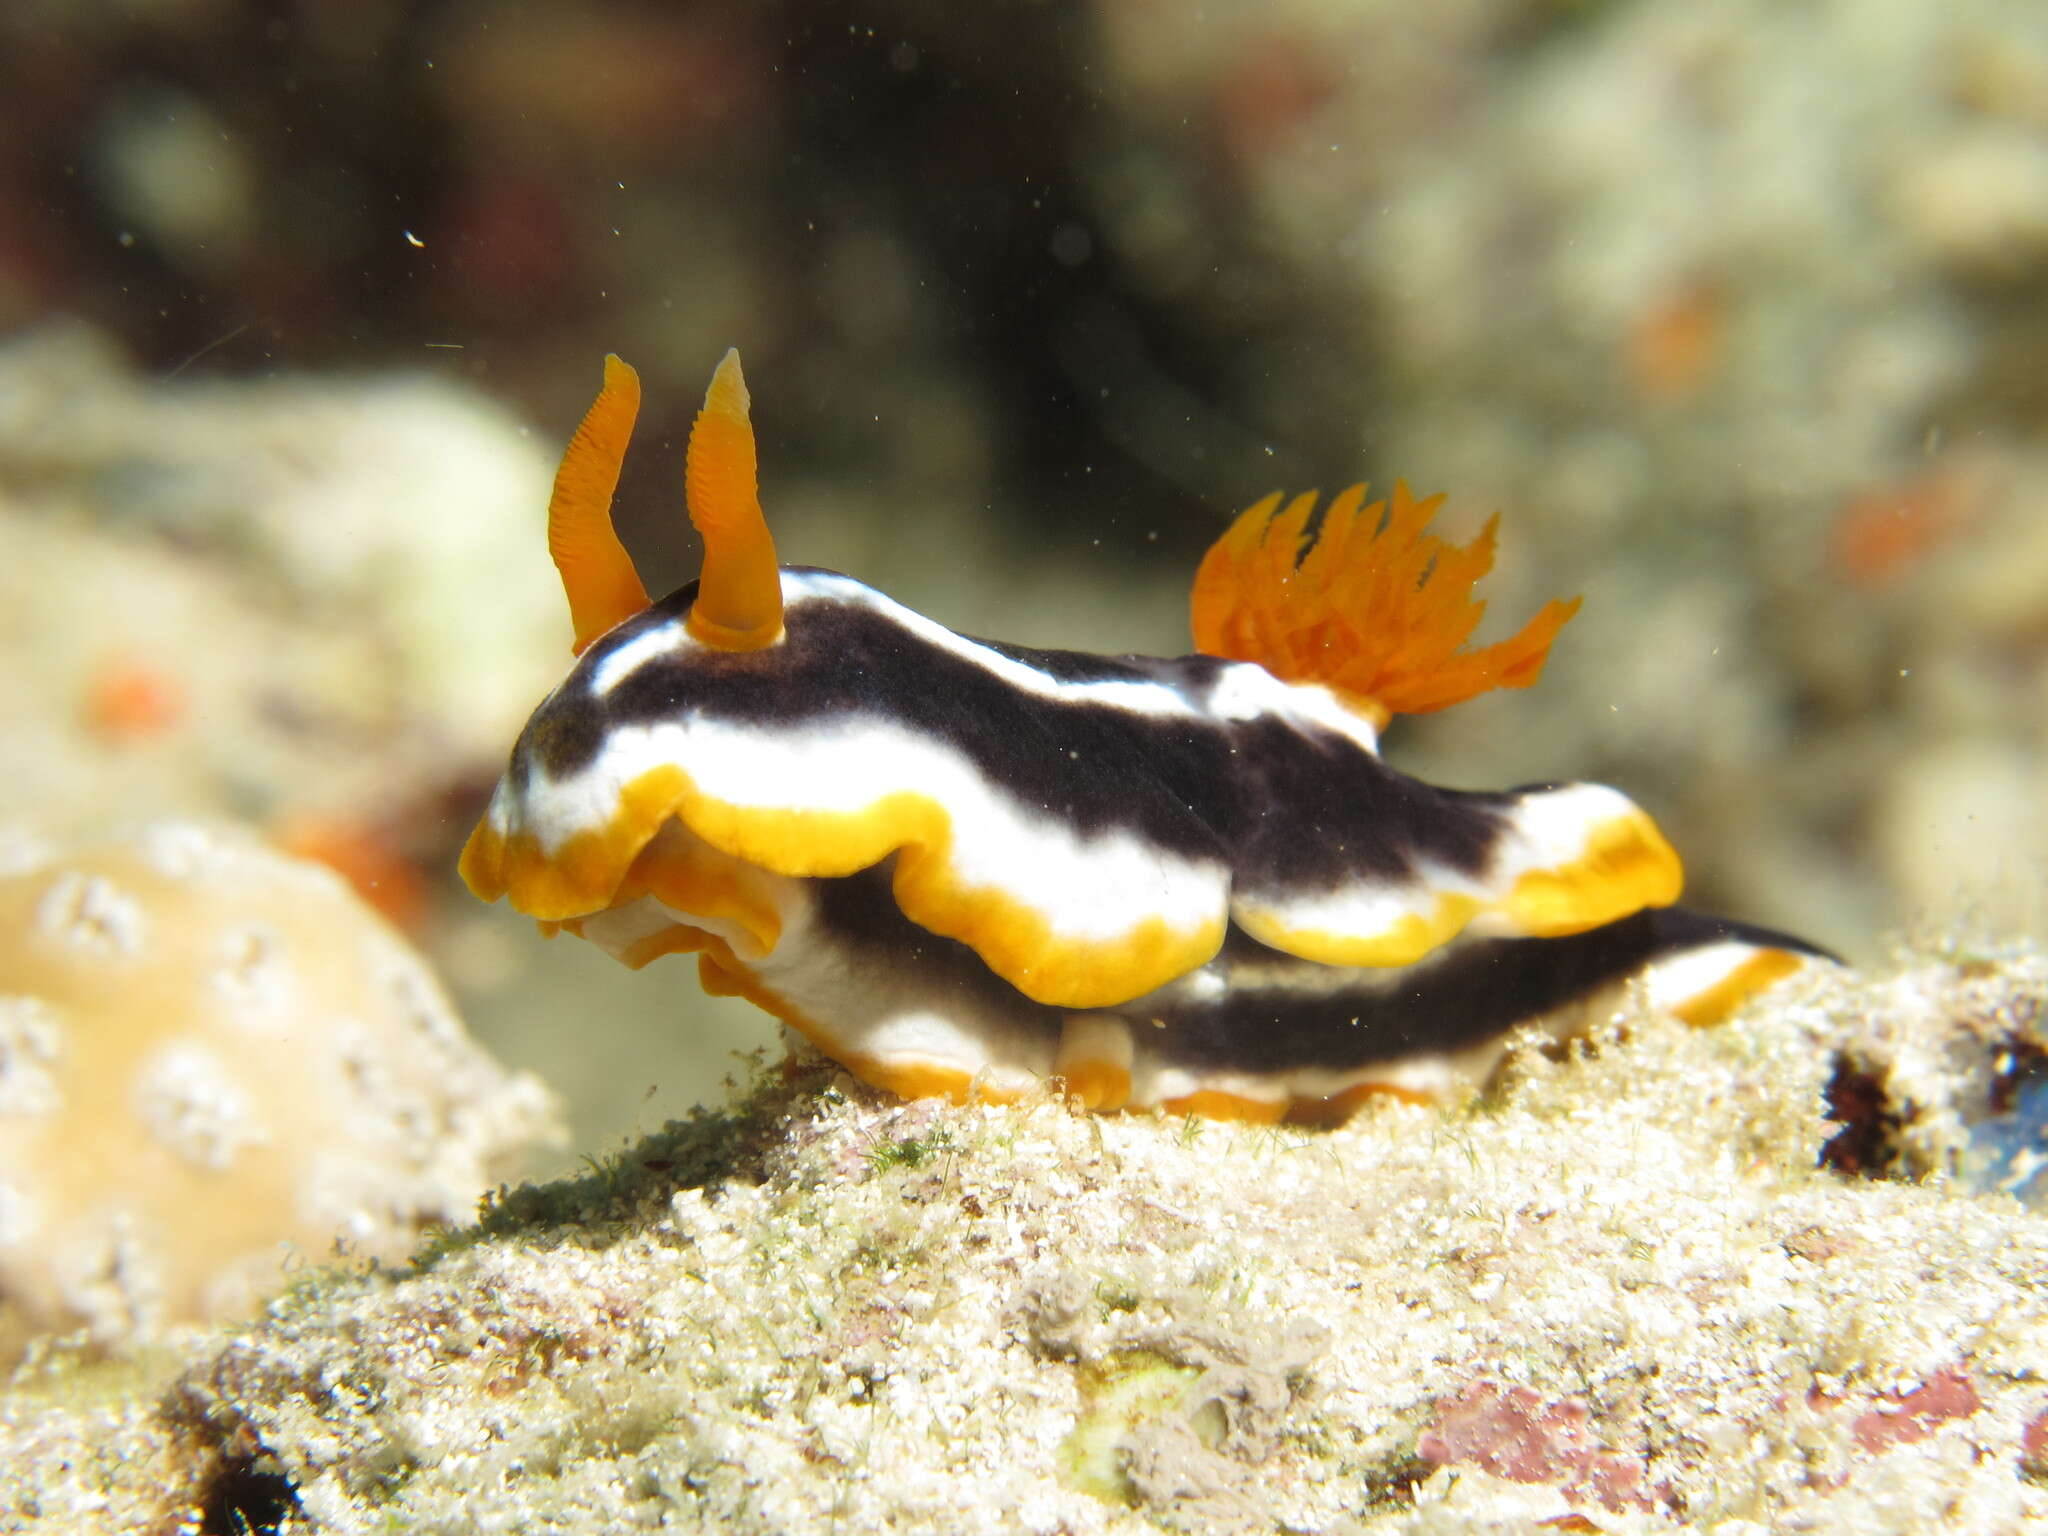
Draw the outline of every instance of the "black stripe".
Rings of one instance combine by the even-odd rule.
[[[995,1013],[1042,1034],[1056,1045],[1066,1012],[1032,1001],[990,970],[973,950],[961,942],[934,934],[906,918],[896,904],[891,886],[894,857],[853,876],[808,882],[816,900],[816,920],[837,943],[852,951],[858,964],[879,974],[914,969],[919,989],[939,1008],[956,999],[975,1012]]]
[[[513,787],[523,788],[532,761],[560,779],[588,765],[616,727],[657,723],[688,711],[726,722],[797,729],[866,717],[901,725],[954,748],[992,785],[1027,810],[1051,814],[1084,835],[1122,828],[1180,857],[1224,861],[1247,892],[1302,895],[1334,890],[1363,876],[1397,881],[1421,858],[1466,873],[1478,873],[1499,837],[1510,796],[1439,790],[1399,774],[1345,736],[1269,716],[1243,721],[1149,716],[1099,701],[1050,699],[1012,687],[979,665],[933,646],[871,608],[819,599],[790,605],[784,644],[748,653],[694,651],[649,659],[600,699],[589,681],[606,657],[650,628],[683,617],[695,597],[693,582],[603,639],[534,715],[514,751]],[[1211,658],[1104,657],[976,642],[1066,682],[1132,681],[1164,684],[1200,710],[1226,664]]]
[[[1140,1050],[1195,1073],[1280,1074],[1303,1068],[1340,1073],[1471,1047],[1569,1004],[1658,960],[1727,940],[1824,957],[1826,952],[1792,936],[1682,908],[1649,910],[1584,934],[1560,938],[1478,941],[1398,971],[1342,971],[1278,953],[1233,927],[1222,954],[1223,963],[1279,965],[1340,984],[1330,991],[1235,988],[1213,1003],[1177,1004],[1165,996],[1126,1010],[1103,1010],[1128,1018]],[[881,968],[914,967],[936,1003],[958,996],[1057,1040],[1065,1012],[1032,1002],[991,972],[968,946],[930,934],[900,914],[889,887],[892,861],[850,878],[813,882],[819,923],[866,964]],[[1348,974],[1359,982],[1347,991],[1338,980]]]
[[[1577,1000],[1653,961],[1729,939],[1816,955],[1823,952],[1796,938],[1678,908],[1645,911],[1589,932],[1561,938],[1491,940],[1458,945],[1440,957],[1403,969],[1389,987],[1383,973],[1363,972],[1370,984],[1350,992],[1301,993],[1234,988],[1215,1004],[1153,1010],[1165,1027],[1150,1031],[1147,1042],[1164,1060],[1191,1070],[1281,1073],[1306,1067],[1341,1072],[1476,1045]],[[1227,954],[1243,958],[1288,959],[1236,935]],[[1329,976],[1333,970],[1294,961]]]

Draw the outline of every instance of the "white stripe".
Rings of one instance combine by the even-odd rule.
[[[1744,965],[1765,951],[1764,947],[1742,939],[1726,939],[1698,948],[1657,959],[1640,974],[1645,996],[1650,1006],[1661,1011],[1676,1011],[1692,1004],[1732,977]]]
[[[1056,702],[1102,703],[1152,717],[1202,718],[1206,713],[1169,684],[1147,680],[1063,681],[989,647],[959,635],[856,580],[834,573],[783,571],[785,604],[791,606],[806,600],[839,602],[869,609],[936,648],[979,667],[1021,691]]]
[[[1269,715],[1323,727],[1376,754],[1378,737],[1371,723],[1345,706],[1331,690],[1317,683],[1288,684],[1252,662],[1226,663],[1200,703],[1190,699],[1171,683],[1147,679],[1063,680],[952,631],[854,579],[832,572],[800,572],[784,569],[782,576],[785,609],[809,602],[841,603],[865,608],[935,648],[978,667],[1010,686],[1053,703],[1109,705],[1148,718],[1241,722]],[[704,649],[681,621],[668,621],[621,644],[598,661],[587,684],[591,697],[604,698],[643,665]]]
[[[1284,941],[1270,934],[1274,928],[1341,940],[1371,940],[1385,937],[1410,916],[1434,921],[1441,898],[1452,894],[1467,896],[1484,907],[1497,899],[1501,891],[1468,875],[1429,861],[1417,861],[1409,876],[1396,881],[1361,875],[1332,891],[1299,895],[1268,890],[1239,891],[1233,906],[1240,924],[1264,942],[1285,949]]]
[[[1037,911],[1063,940],[1118,940],[1155,915],[1183,934],[1220,923],[1227,899],[1229,872],[1220,861],[1184,858],[1124,829],[1084,836],[1063,820],[1026,807],[986,781],[971,761],[949,745],[892,722],[850,718],[828,729],[745,725],[693,716],[649,725],[615,726],[591,764],[562,780],[551,780],[537,764],[515,816],[550,855],[577,832],[610,824],[624,786],[662,764],[680,765],[707,797],[742,808],[862,813],[888,795],[911,790],[942,805],[953,825],[949,867],[955,881],[970,888],[994,888]]]
[[[1369,939],[1387,935],[1407,916],[1434,917],[1441,896],[1466,895],[1482,905],[1463,930],[1470,937],[1518,937],[1524,931],[1500,905],[1524,874],[1566,866],[1583,856],[1593,830],[1636,812],[1632,802],[1618,791],[1599,784],[1575,784],[1527,795],[1512,806],[1485,871],[1476,877],[1428,860],[1418,860],[1408,876],[1394,882],[1363,877],[1329,892],[1298,895],[1270,890],[1240,893],[1235,903],[1240,923],[1256,933],[1271,926],[1324,936]]]
[[[687,641],[690,646],[698,645],[680,621],[672,620],[648,630],[608,652],[594,668],[588,687],[593,696],[601,698],[609,694],[624,678],[644,664],[665,656],[680,648],[679,642]]]

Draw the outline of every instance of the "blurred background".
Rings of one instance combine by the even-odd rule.
[[[618,520],[655,591],[695,574],[680,498],[682,434],[722,349],[739,345],[753,386],[765,501],[786,559],[846,569],[959,630],[1043,645],[1179,653],[1193,565],[1232,513],[1267,491],[1406,480],[1451,495],[1439,527],[1461,537],[1504,514],[1488,639],[1510,632],[1548,596],[1585,595],[1539,687],[1395,726],[1389,759],[1433,781],[1481,788],[1562,776],[1617,782],[1659,817],[1689,862],[1692,899],[1882,962],[1896,936],[2039,934],[2048,905],[2048,8],[2022,0],[1676,4],[1653,0],[1045,0],[977,5],[836,0],[9,0],[0,31],[0,815],[53,839],[163,813],[234,818],[343,869],[442,969],[477,1034],[566,1093],[579,1155],[682,1112],[774,1029],[744,1005],[703,999],[687,960],[633,973],[462,893],[451,865],[520,721],[567,664],[568,622],[541,535],[549,474],[612,349],[638,366],[648,394]]]

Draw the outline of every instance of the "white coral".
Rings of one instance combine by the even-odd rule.
[[[167,1323],[229,1315],[278,1282],[289,1249],[323,1257],[339,1238],[360,1253],[401,1256],[423,1223],[459,1220],[519,1150],[554,1130],[553,1097],[530,1076],[508,1074],[471,1042],[430,970],[342,881],[232,830],[166,822],[119,840],[42,851],[0,872],[0,1319],[0,1360],[36,1330],[85,1327],[104,1340],[152,1333]]]

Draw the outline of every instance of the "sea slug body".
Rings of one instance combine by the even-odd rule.
[[[1084,1106],[1331,1121],[1374,1092],[1440,1098],[1485,1079],[1514,1026],[1541,1018],[1562,1029],[1631,978],[1683,1016],[1704,1023],[1819,953],[1800,940],[1676,907],[1681,865],[1652,820],[1617,791],[1593,784],[1535,785],[1491,794],[1439,789],[1397,773],[1378,757],[1378,732],[1392,715],[1438,709],[1491,687],[1530,685],[1576,603],[1551,603],[1511,640],[1467,650],[1494,530],[1460,549],[1423,532],[1437,503],[1407,493],[1365,506],[1362,486],[1335,499],[1310,538],[1313,497],[1270,498],[1244,513],[1205,559],[1194,588],[1196,655],[1172,659],[1035,650],[956,635],[844,574],[779,564],[757,500],[748,392],[729,352],[691,434],[686,499],[707,547],[701,579],[651,603],[610,525],[609,506],[638,399],[637,379],[616,357],[556,480],[549,541],[569,597],[580,660],[529,721],[461,864],[472,891],[590,940],[635,968],[670,953],[695,951],[707,990],[748,996],[867,1082],[902,1093],[1011,1098],[1053,1079]]]

